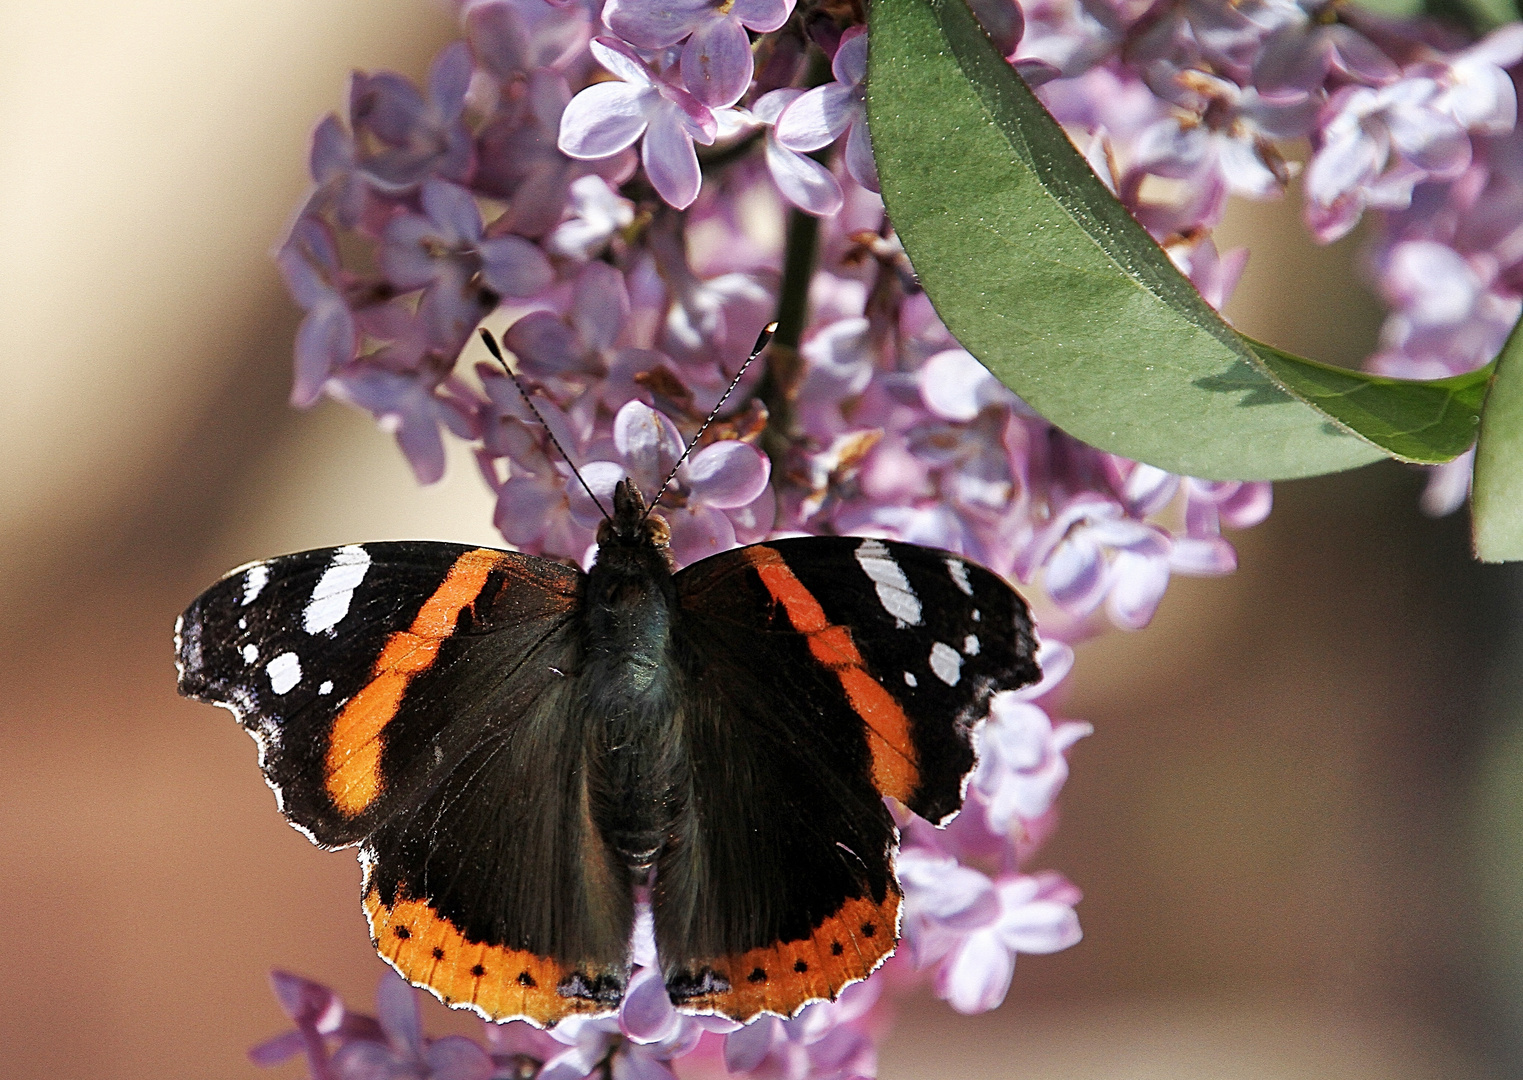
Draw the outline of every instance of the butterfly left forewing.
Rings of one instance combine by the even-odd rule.
[[[900,894],[891,869],[896,833],[882,798],[889,795],[938,822],[956,811],[972,761],[972,730],[993,693],[1035,680],[1035,644],[1025,604],[1000,578],[949,553],[884,541],[847,538],[801,538],[756,545],[702,561],[676,576],[682,616],[674,633],[675,660],[683,675],[683,747],[691,766],[678,828],[657,866],[654,900],[657,942],[670,992],[683,1008],[747,1019],[763,1011],[790,1016],[810,1000],[833,997],[848,983],[865,977],[894,949]]]
[[[545,579],[545,612],[524,612],[518,622],[531,627],[542,617],[563,619],[574,597],[574,572],[516,554],[440,543],[397,542],[311,550],[251,564],[230,573],[191,603],[176,625],[180,693],[230,709],[259,744],[262,768],[289,821],[326,848],[356,844],[431,763],[416,759],[416,724],[408,740],[387,729],[411,681],[438,663],[441,643],[461,629],[481,623],[477,613],[511,581],[526,576]]]
[[[589,821],[584,787],[587,713],[576,708],[569,681],[580,662],[582,574],[571,566],[517,553],[430,542],[361,544],[284,556],[236,570],[193,602],[179,621],[177,648],[181,693],[230,708],[261,745],[261,766],[289,821],[325,847],[361,844],[365,907],[377,948],[403,975],[449,1002],[500,1020],[519,1016],[546,1025],[573,1013],[608,1013],[622,993],[633,914],[628,876]]]

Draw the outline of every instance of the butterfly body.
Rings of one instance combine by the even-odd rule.
[[[261,746],[261,765],[288,819],[322,847],[360,846],[364,905],[379,952],[404,975],[447,1001],[499,1020],[520,1016],[539,1024],[616,1009],[628,982],[636,887],[648,887],[663,980],[679,1008],[748,1019],[764,1011],[785,1016],[866,976],[895,948],[901,895],[891,867],[897,836],[885,795],[936,823],[956,812],[973,762],[972,733],[992,694],[1036,679],[1035,643],[1024,602],[997,576],[948,552],[857,537],[804,537],[731,550],[673,573],[662,523],[627,480],[619,486],[590,571],[512,552],[423,543],[370,544],[295,554],[237,570],[190,605],[178,629],[181,692],[230,708]]]

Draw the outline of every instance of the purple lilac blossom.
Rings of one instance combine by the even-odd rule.
[[[485,1041],[425,1039],[410,992],[390,975],[375,1019],[348,1012],[330,990],[292,975],[275,976],[276,994],[297,1028],[251,1052],[264,1065],[304,1052],[313,1077],[585,1077],[605,1065],[615,1080],[672,1080],[674,1060],[688,1056],[766,1080],[839,1080],[873,1075],[888,995],[924,977],[959,1011],[991,1009],[1006,995],[1017,954],[1055,950],[1078,940],[1077,888],[1031,863],[1056,825],[1069,756],[1090,725],[1062,718],[1057,701],[1077,641],[1109,626],[1145,626],[1175,574],[1227,574],[1237,558],[1222,530],[1250,527],[1270,512],[1269,484],[1198,481],[1103,453],[1063,435],[995,379],[940,324],[882,210],[862,103],[868,38],[846,9],[798,14],[790,1],[470,0],[460,5],[465,39],[440,53],[422,90],[391,72],[354,76],[347,125],[330,115],[313,132],[312,189],[278,257],[304,318],[296,342],[295,404],[330,396],[370,410],[426,484],[443,474],[445,434],[471,443],[504,539],[525,551],[588,560],[599,517],[572,467],[602,496],[629,474],[651,495],[690,447],[661,501],[679,564],[771,536],[829,533],[881,535],[958,551],[1025,585],[1042,612],[1044,681],[994,698],[962,814],[938,829],[894,806],[902,830],[903,946],[880,974],[790,1019],[766,1017],[746,1027],[676,1013],[658,980],[647,917],[637,927],[634,976],[618,1017],[564,1022],[548,1034],[520,1023],[489,1027]],[[1523,157],[1512,77],[1523,47],[1518,25],[1468,43],[1421,20],[1378,20],[1320,1],[977,0],[977,16],[1112,189],[1214,308],[1227,303],[1248,255],[1213,243],[1228,197],[1274,198],[1295,180],[1295,140],[1313,147],[1302,181],[1308,227],[1325,242],[1373,216],[1370,268],[1389,313],[1372,368],[1425,377],[1473,369],[1494,355],[1523,305]],[[783,257],[780,215],[789,204],[821,218],[808,317],[791,364],[769,356],[745,376],[701,441],[694,437],[777,305]],[[548,431],[497,367],[457,370],[461,347],[481,320],[494,320]],[[1465,459],[1434,471],[1424,508],[1446,513],[1466,496]],[[830,78],[809,82],[811,50],[830,58]]]

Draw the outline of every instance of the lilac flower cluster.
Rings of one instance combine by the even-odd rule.
[[[1380,18],[1349,4],[1319,0],[1159,0],[1033,0],[1024,6],[1028,25],[1016,56],[1053,65],[1061,76],[1038,91],[1116,194],[1164,246],[1214,305],[1231,288],[1246,252],[1218,258],[1209,238],[1231,194],[1257,199],[1279,196],[1296,173],[1295,140],[1309,139],[1311,151],[1302,179],[1305,223],[1316,241],[1327,243],[1346,235],[1368,210],[1376,217],[1369,266],[1390,312],[1370,369],[1397,377],[1435,378],[1475,369],[1495,356],[1523,308],[1523,280],[1517,271],[1523,233],[1514,73],[1523,54],[1523,24],[1506,25],[1477,42],[1429,20]],[[1423,506],[1435,515],[1455,510],[1469,493],[1469,454],[1432,472]]]
[[[487,1043],[422,1038],[411,991],[389,979],[375,1020],[351,1014],[322,986],[277,975],[276,991],[298,1030],[254,1051],[259,1062],[305,1052],[314,1077],[670,1077],[674,1059],[710,1057],[732,1071],[795,1080],[871,1075],[885,992],[922,976],[957,1010],[980,1012],[1004,1000],[1017,954],[1056,951],[1079,940],[1076,887],[1030,862],[1053,827],[1070,749],[1090,728],[1050,716],[1075,643],[1109,625],[1139,629],[1151,619],[1172,575],[1230,573],[1237,557],[1221,530],[1255,525],[1271,508],[1268,484],[1201,482],[1079,444],[1036,414],[963,350],[934,314],[882,210],[863,105],[867,39],[859,6],[771,0],[468,0],[460,6],[465,39],[439,54],[422,89],[395,74],[354,75],[347,116],[319,124],[310,156],[314,187],[278,257],[304,318],[296,342],[295,404],[330,396],[371,411],[426,484],[443,475],[445,434],[470,442],[504,539],[522,550],[588,561],[600,515],[570,463],[603,502],[626,474],[650,494],[681,461],[660,500],[679,564],[771,536],[811,533],[875,534],[957,551],[1026,586],[1041,619],[1043,683],[995,698],[962,815],[941,831],[901,811],[904,943],[879,975],[788,1020],[766,1017],[744,1028],[673,1012],[645,940],[620,1015],[537,1032],[520,1023],[489,1028]],[[1477,43],[1307,0],[975,0],[978,17],[1118,196],[1215,307],[1229,298],[1248,253],[1219,253],[1210,237],[1230,193],[1261,199],[1281,193],[1295,171],[1286,143],[1308,138],[1307,224],[1322,241],[1344,234],[1367,208],[1381,218],[1374,266],[1392,311],[1376,366],[1397,374],[1449,373],[1486,361],[1523,304],[1523,170],[1510,69],[1523,54],[1523,29],[1508,27]],[[476,326],[497,328],[535,410],[498,366],[458,362]],[[762,363],[740,370],[759,328],[777,316],[785,323]],[[684,460],[683,454],[736,376],[739,387]],[[1429,502],[1441,510],[1463,486],[1450,473]]]

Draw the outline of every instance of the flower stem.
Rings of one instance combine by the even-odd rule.
[[[808,294],[817,256],[819,223],[816,217],[794,208],[788,218],[783,270],[776,313],[777,329],[766,353],[764,374],[756,389],[756,396],[768,409],[768,422],[760,440],[761,447],[772,461],[774,470],[778,469],[793,435],[792,398],[800,367],[798,349],[808,314]]]

